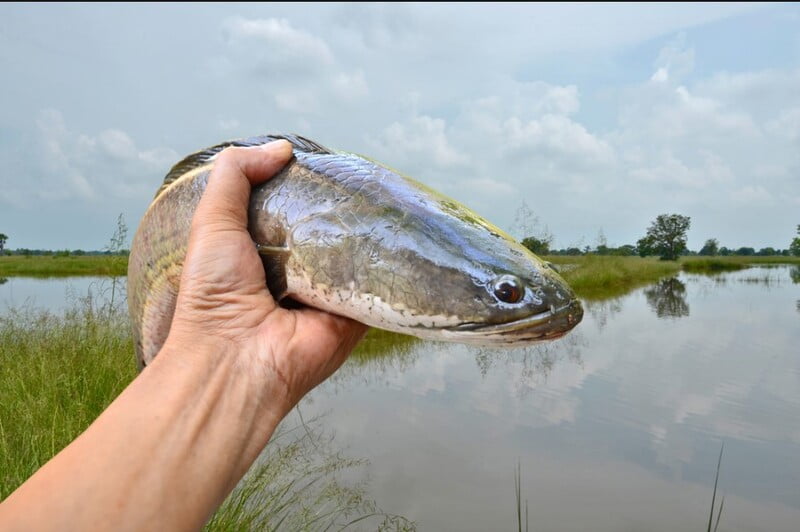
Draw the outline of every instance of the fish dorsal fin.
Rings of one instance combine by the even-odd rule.
[[[165,177],[163,184],[156,193],[156,198],[172,183],[189,171],[206,165],[212,161],[220,151],[228,147],[249,147],[261,145],[276,140],[284,139],[290,142],[294,150],[306,153],[333,153],[331,150],[309,139],[298,135],[289,134],[287,135],[268,135],[258,136],[224,142],[189,155],[172,167]]]

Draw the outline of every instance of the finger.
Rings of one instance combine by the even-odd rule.
[[[340,365],[355,346],[364,336],[369,329],[367,325],[345,317],[331,314],[327,312],[311,308],[296,309],[299,330],[314,331],[310,338],[293,338],[293,341],[304,343],[308,347],[314,343],[313,349],[324,351],[333,349],[340,359],[336,366]]]
[[[240,230],[246,227],[248,202],[252,186],[261,183],[276,174],[292,158],[292,145],[284,140],[277,140],[261,146],[250,148],[233,147],[224,149],[217,157],[205,191],[197,208],[194,219],[201,225],[210,230]]]

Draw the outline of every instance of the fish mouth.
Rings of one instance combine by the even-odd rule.
[[[458,337],[460,341],[471,340],[476,343],[501,343],[521,343],[555,339],[563,336],[580,322],[583,316],[583,309],[579,300],[573,299],[567,304],[559,308],[551,306],[548,310],[510,322],[489,324],[477,322],[463,323],[447,329],[450,335]]]

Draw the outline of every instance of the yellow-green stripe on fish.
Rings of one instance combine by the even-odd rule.
[[[128,298],[138,361],[143,367],[155,357],[169,333],[192,217],[218,153],[228,146],[253,146],[284,138],[292,144],[294,157],[280,173],[252,190],[248,216],[250,234],[261,252],[270,291],[278,301],[286,298],[363,322],[367,325],[424,338],[490,346],[516,346],[557,338],[573,328],[582,319],[583,309],[570,288],[548,265],[502,231],[462,205],[378,163],[354,154],[331,150],[300,136],[269,135],[223,143],[187,157],[172,168],[143,218],[132,244],[128,275]]]

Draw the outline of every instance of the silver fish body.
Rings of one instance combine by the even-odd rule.
[[[174,167],[143,219],[133,241],[129,263],[128,296],[139,364],[147,365],[159,350],[169,332],[192,215],[204,189],[216,154],[227,145],[256,145],[282,137],[293,143],[295,157],[280,173],[252,191],[249,209],[249,230],[262,255],[270,291],[277,300],[287,298],[384,329],[430,339],[485,345],[523,345],[562,336],[582,319],[583,310],[569,287],[549,266],[503,232],[462,205],[386,167],[358,155],[332,151],[300,136],[266,136],[219,145],[188,157]]]

